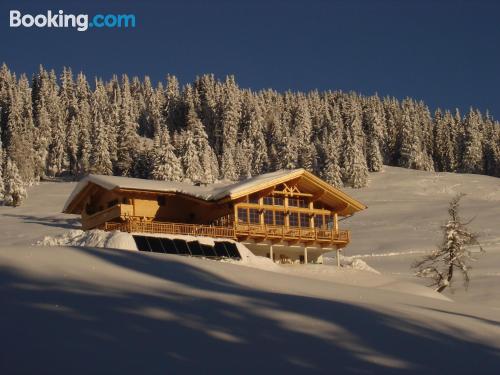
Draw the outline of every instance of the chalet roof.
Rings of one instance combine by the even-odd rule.
[[[244,195],[252,193],[290,180],[302,176],[311,178],[324,189],[335,195],[341,200],[345,202],[347,206],[352,208],[348,214],[364,209],[367,207],[312,174],[301,168],[289,170],[281,170],[253,177],[237,182],[221,182],[198,186],[183,182],[161,181],[125,177],[98,175],[91,174],[83,178],[77,185],[67,200],[64,207],[63,212],[71,213],[69,209],[71,204],[86,187],[90,184],[95,184],[107,190],[116,190],[114,189],[147,191],[169,193],[179,193],[203,200],[208,201],[218,201],[226,199],[232,200]]]

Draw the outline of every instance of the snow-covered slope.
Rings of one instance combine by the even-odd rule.
[[[352,242],[347,249],[347,255],[363,254],[369,256],[361,258],[383,273],[414,282],[426,283],[413,277],[410,268],[411,263],[424,252],[429,251],[441,241],[441,233],[440,226],[446,222],[448,201],[456,194],[462,192],[467,194],[462,200],[462,218],[474,218],[469,227],[480,235],[480,241],[486,251],[473,265],[471,273],[472,280],[468,292],[462,288],[461,281],[458,277],[454,294],[449,289],[445,293],[454,300],[486,304],[500,308],[500,178],[479,175],[425,172],[385,166],[383,172],[370,174],[369,187],[361,189],[346,189],[348,193],[367,204],[367,209],[340,223],[341,227],[346,227],[352,230]],[[370,256],[371,254],[388,256]]]
[[[386,167],[385,173],[372,175],[370,188],[348,191],[369,206],[368,210],[341,223],[352,230],[354,242],[347,255],[381,253],[387,256],[365,256],[361,257],[382,274],[352,269],[339,270],[329,265],[286,266],[265,270],[238,264],[175,256],[88,247],[30,246],[46,236],[57,236],[77,227],[76,218],[58,213],[75,184],[65,183],[44,183],[32,189],[25,205],[18,208],[0,207],[0,373],[213,373],[302,373],[500,373],[500,308],[488,306],[496,298],[500,277],[498,194],[498,178],[425,173]],[[435,298],[435,293],[415,283],[407,269],[417,254],[395,255],[388,254],[427,250],[439,239],[438,225],[446,216],[446,204],[452,194],[451,190],[471,192],[464,202],[464,216],[476,215],[475,228],[484,232],[488,253],[477,263],[468,297],[464,293],[452,295],[453,301]],[[477,292],[476,287],[482,285],[484,293]]]

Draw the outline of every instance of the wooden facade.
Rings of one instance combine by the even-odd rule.
[[[350,231],[339,228],[339,217],[348,216],[366,207],[303,169],[288,173],[283,173],[275,178],[256,178],[254,183],[248,179],[242,186],[229,185],[226,191],[216,197],[201,197],[196,194],[196,186],[192,191],[188,189],[159,189],[157,183],[149,189],[142,186],[134,187],[134,179],[126,179],[125,183],[109,185],[104,175],[97,178],[89,178],[70,199],[63,212],[81,214],[82,229],[86,230],[96,228],[107,230],[119,230],[134,233],[154,233],[177,234],[229,238],[241,241],[295,244],[312,247],[329,249],[343,247],[350,242]],[[115,181],[121,182],[120,177],[109,177]]]

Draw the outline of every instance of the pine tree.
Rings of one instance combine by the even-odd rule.
[[[296,141],[297,146],[296,150],[297,166],[304,168],[310,171],[313,169],[313,163],[316,157],[314,145],[312,143],[312,123],[311,116],[307,100],[304,96],[300,95],[298,98],[295,111],[292,121],[294,130],[292,134]]]
[[[138,140],[137,129],[138,131],[138,125],[135,120],[133,101],[130,90],[128,86],[128,80],[124,78],[123,86],[121,91],[122,97],[120,102],[119,117],[117,140],[117,158],[115,171],[117,175],[127,176],[131,175],[133,163],[135,156],[135,146]]]
[[[465,173],[483,173],[483,158],[484,160],[482,145],[483,138],[481,132],[482,120],[481,115],[478,111],[471,109],[464,119],[463,128],[463,135],[461,145],[461,153],[462,157],[460,165],[460,170]]]
[[[342,172],[343,180],[347,185],[357,188],[366,186],[368,179],[368,170],[366,162],[366,158],[363,151],[364,135],[362,128],[361,110],[359,104],[355,98],[350,98],[344,105],[343,109],[345,118],[344,120],[345,126],[344,141],[342,153]]]
[[[238,179],[238,167],[235,162],[237,144],[238,140],[239,125],[240,119],[240,103],[239,92],[233,77],[231,76],[226,78],[224,86],[225,94],[224,101],[221,106],[221,121],[217,131],[221,133],[217,134],[216,143],[216,149],[219,159],[221,178],[228,180],[234,181]]]
[[[1,126],[0,128],[0,202],[3,202],[4,198],[5,187],[4,180],[4,173],[3,169],[4,161],[4,152],[1,139]]]
[[[242,140],[237,153],[239,159],[236,164],[240,166],[240,176],[249,176],[262,174],[267,170],[269,162],[267,146],[264,131],[264,120],[260,106],[257,100],[249,91],[244,93],[242,104],[242,118],[241,122],[242,134]]]
[[[433,158],[437,169],[440,171],[454,172],[457,167],[457,128],[455,120],[449,111],[446,111],[443,116],[440,110],[437,110],[434,116],[434,153]]]
[[[175,154],[173,145],[171,144],[168,130],[164,129],[159,131],[155,137],[155,141],[153,153],[153,167],[150,175],[152,179],[170,181],[182,181],[184,175],[180,161]]]
[[[316,143],[318,144],[319,174],[325,181],[336,187],[343,187],[342,176],[342,171],[340,165],[340,157],[341,145],[343,137],[343,123],[339,108],[335,105],[330,109],[328,104],[326,104],[323,113],[323,119]]]
[[[381,170],[383,165],[383,159],[380,146],[382,135],[382,129],[384,120],[383,115],[383,111],[380,107],[380,102],[378,97],[372,97],[365,105],[363,120],[363,127],[366,135],[367,145],[366,153],[368,169],[372,172],[377,172]]]
[[[104,113],[107,109],[106,102],[106,93],[102,81],[97,81],[95,90],[92,96],[92,122],[93,126],[92,133],[92,139],[93,141],[90,156],[90,172],[96,174],[112,175],[112,164],[109,151],[109,141],[106,123],[104,120]]]
[[[215,181],[219,175],[217,159],[213,150],[209,144],[208,137],[200,120],[192,104],[188,105],[185,123],[186,121],[186,128],[183,135],[180,148],[181,161],[186,177],[192,181],[207,183],[211,183]]]
[[[402,167],[420,170],[429,170],[429,161],[423,147],[422,133],[418,125],[419,122],[416,115],[415,105],[410,99],[405,99],[403,103],[402,122],[399,137],[398,148],[399,152],[398,165]]]
[[[31,113],[31,94],[28,81],[25,76],[22,76],[17,85],[10,88],[9,96],[9,104],[7,122],[4,130],[5,134],[5,147],[10,160],[18,166],[18,171],[21,177],[26,184],[30,184],[34,182],[36,178],[33,156],[33,134],[34,130],[33,119]]]
[[[76,91],[77,109],[74,120],[76,123],[75,127],[79,130],[78,136],[77,153],[77,162],[75,174],[76,176],[88,173],[90,169],[90,157],[92,146],[90,136],[91,138],[91,116],[90,103],[91,95],[89,85],[84,74],[80,73],[77,78],[76,87]]]
[[[20,175],[17,166],[11,159],[7,157],[4,168],[4,194],[3,201],[4,205],[12,206],[16,207],[22,204],[27,195],[26,191],[25,184]]]
[[[59,88],[57,82],[57,77],[54,71],[50,71],[49,75],[47,96],[45,98],[50,121],[51,129],[50,128],[51,139],[49,143],[47,159],[47,174],[53,176],[62,172],[67,166],[68,162],[66,156],[65,147],[66,129],[64,121],[64,110],[58,94]]]

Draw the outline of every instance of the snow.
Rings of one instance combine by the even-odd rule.
[[[342,227],[351,229],[353,242],[345,251],[340,270],[327,255],[324,262],[334,264],[278,265],[265,258],[253,257],[238,245],[244,260],[223,262],[190,257],[111,249],[125,247],[130,235],[113,233],[82,236],[76,216],[60,214],[60,207],[76,184],[72,183],[43,183],[30,189],[26,203],[19,208],[0,207],[0,331],[0,373],[7,373],[199,373],[207,371],[225,373],[384,373],[500,373],[500,271],[499,179],[484,176],[439,174],[384,167],[385,172],[370,175],[370,187],[348,192],[368,204],[369,209],[340,223]],[[482,232],[482,242],[487,252],[474,263],[469,290],[439,295],[413,276],[409,266],[422,253],[430,251],[441,238],[439,226],[445,222],[447,203],[456,191],[469,192],[463,202],[463,218],[476,215],[471,229]],[[31,246],[38,241],[46,241],[47,246]]]
[[[69,205],[73,200],[90,182],[109,190],[118,188],[127,189],[148,190],[160,192],[172,192],[185,194],[197,198],[210,201],[215,201],[239,192],[264,183],[268,183],[274,180],[287,176],[302,173],[304,169],[295,169],[293,170],[281,170],[256,176],[239,182],[220,182],[213,184],[200,185],[198,186],[183,182],[163,181],[150,180],[116,176],[98,175],[91,174],[83,178],[77,185],[65,203],[63,211],[66,211]]]
[[[118,249],[138,251],[134,239],[130,234],[117,231],[109,232],[98,230],[85,231],[79,230],[71,230],[58,236],[46,236],[41,240],[36,242],[36,245],[41,246],[70,246],[93,247]]]

